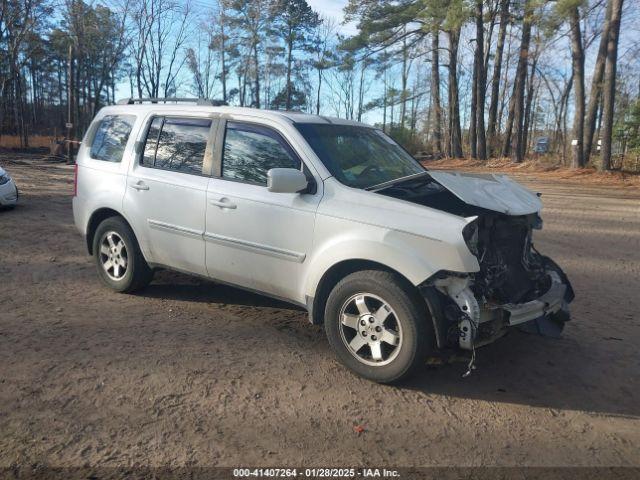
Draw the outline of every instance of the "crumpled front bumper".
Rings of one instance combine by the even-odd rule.
[[[497,315],[503,317],[507,327],[519,326],[521,330],[546,336],[558,337],[564,328],[564,323],[570,320],[569,302],[572,300],[573,294],[571,287],[566,279],[562,279],[554,270],[548,273],[552,280],[551,286],[547,292],[540,297],[531,301],[520,304],[505,304],[494,307],[489,307],[489,310],[496,310]],[[491,314],[485,317],[491,319]],[[482,344],[491,343],[486,341]]]
[[[470,279],[452,277],[436,280],[433,284],[440,292],[448,296],[457,306],[457,314],[452,314],[450,308],[444,316],[441,330],[450,330],[451,323],[456,323],[459,336],[457,343],[460,348],[468,350],[488,344],[503,336],[512,327],[517,327],[528,332],[557,337],[562,331],[565,322],[570,320],[569,304],[573,298],[573,290],[565,275],[550,269],[546,270],[552,281],[548,291],[536,299],[520,304],[497,304],[485,303],[475,297],[470,287]]]
[[[531,301],[520,304],[505,304],[497,306],[498,309],[503,310],[508,313],[508,325],[513,326],[518,325],[548,315],[553,314],[566,308],[568,312],[568,306],[565,297],[568,287],[560,278],[556,272],[548,272],[552,280],[551,286],[547,292],[540,297]]]

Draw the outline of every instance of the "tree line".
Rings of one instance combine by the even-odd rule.
[[[99,107],[116,102],[116,96],[151,97],[192,96],[221,99],[232,105],[301,111],[375,122],[412,151],[439,156],[476,158],[507,157],[518,163],[534,151],[555,152],[564,163],[578,169],[592,163],[607,171],[619,153],[640,152],[639,31],[629,33],[620,27],[638,25],[635,0],[349,0],[344,11],[346,26],[313,10],[306,0],[122,0],[119,4],[69,0],[0,0],[0,135],[17,135],[26,148],[33,133],[57,134],[79,139]]]

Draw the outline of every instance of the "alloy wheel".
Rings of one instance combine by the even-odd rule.
[[[100,243],[100,262],[102,267],[109,278],[116,281],[120,280],[125,276],[128,265],[128,255],[125,243],[118,233],[114,231],[108,231],[102,236]]]
[[[350,353],[359,361],[367,365],[376,366],[386,365],[395,359],[399,352],[402,345],[402,329],[397,315],[388,303],[379,296],[369,293],[358,293],[345,301],[340,311],[340,332],[341,338]]]

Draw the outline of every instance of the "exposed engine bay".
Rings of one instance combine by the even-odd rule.
[[[467,350],[489,343],[505,334],[508,328],[516,325],[526,330],[550,336],[558,336],[569,317],[568,305],[574,298],[573,290],[565,274],[555,262],[539,253],[533,245],[533,230],[542,228],[542,220],[538,213],[541,207],[537,196],[506,177],[438,172],[430,173],[379,189],[377,193],[423,205],[463,217],[469,221],[462,233],[467,247],[478,260],[480,271],[472,273],[440,271],[420,287],[435,321],[439,347],[458,347]]]
[[[472,289],[478,297],[484,297],[486,301],[498,304],[505,303],[523,303],[539,297],[550,289],[551,280],[546,271],[542,256],[532,246],[532,229],[542,223],[537,214],[533,214],[525,216],[511,217],[501,214],[481,214],[466,227],[465,238],[470,249],[478,259],[481,271],[474,275],[474,284]]]

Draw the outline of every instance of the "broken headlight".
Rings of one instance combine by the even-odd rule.
[[[478,228],[477,219],[470,222],[463,228],[462,233],[464,239],[466,244],[470,251],[474,256],[478,256]]]

